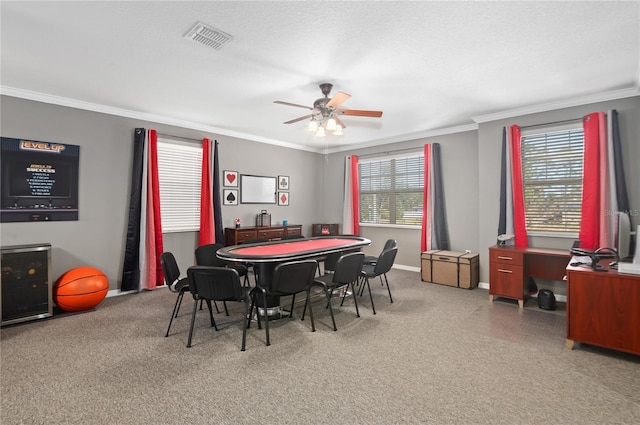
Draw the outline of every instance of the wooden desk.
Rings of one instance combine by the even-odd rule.
[[[568,349],[573,349],[575,340],[581,342],[640,355],[640,275],[624,274],[619,273],[615,270],[601,271],[594,271],[588,268],[568,266],[566,270],[567,276],[567,331],[566,344]],[[611,260],[600,261],[605,268]]]
[[[564,280],[566,268],[571,257],[570,252],[563,250],[539,248],[504,246],[497,245],[490,248],[490,279],[489,298],[492,302],[496,296],[518,300],[519,307],[524,308],[524,302],[529,296],[528,282],[531,277],[559,281]]]

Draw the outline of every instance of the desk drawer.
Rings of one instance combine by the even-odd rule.
[[[524,295],[523,274],[523,266],[518,265],[500,264],[492,263],[490,267],[490,294],[493,295],[516,299],[523,299]]]
[[[510,264],[523,266],[523,253],[508,250],[494,249],[490,249],[490,262],[493,263]]]
[[[263,229],[257,230],[258,238],[267,238],[271,240],[276,239],[281,239],[284,235],[285,232],[283,228],[280,228],[276,229],[266,229],[262,230]]]
[[[240,231],[236,231],[236,239],[235,244],[239,244],[247,240],[251,240],[257,238],[255,230],[238,230]]]

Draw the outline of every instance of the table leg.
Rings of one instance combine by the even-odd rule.
[[[575,341],[570,339],[566,339],[566,345],[567,349],[572,350],[573,350],[575,345]]]
[[[494,295],[490,294],[489,297],[489,301],[492,302],[494,301]]]
[[[520,309],[523,309],[524,307],[524,300],[518,300],[518,304]]]

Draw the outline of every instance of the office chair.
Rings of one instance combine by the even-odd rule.
[[[235,301],[242,302],[244,306],[242,319],[243,323],[243,331],[241,351],[245,351],[246,343],[246,334],[250,319],[249,308],[250,301],[255,290],[260,291],[260,288],[253,288],[243,287],[240,283],[239,273],[234,269],[227,267],[193,266],[187,270],[187,275],[191,292],[194,300],[191,322],[187,344],[187,347],[191,347],[198,301],[203,300],[207,303],[211,325],[217,332],[218,328],[212,313],[211,301]],[[258,320],[259,328],[261,328],[260,319],[258,315]]]
[[[360,288],[360,295],[363,294],[365,283],[368,289],[372,306],[373,314],[376,314],[371,291],[369,283],[369,279],[379,276],[382,283],[382,277],[384,276],[383,286],[385,282],[386,282],[391,304],[393,301],[387,278],[386,273],[389,272],[395,260],[397,252],[397,246],[383,251],[374,265],[368,264],[363,265],[361,273],[362,279],[364,283]]]
[[[365,255],[360,252],[353,252],[343,255],[337,260],[334,273],[326,274],[315,278],[314,285],[322,287],[327,299],[327,307],[329,308],[333,324],[334,331],[337,331],[335,320],[331,303],[333,292],[338,289],[345,287],[344,293],[342,297],[341,305],[342,307],[350,285],[352,291],[357,317],[360,317],[357,302],[355,284],[359,280],[362,270]]]
[[[166,332],[165,337],[169,337],[169,332],[174,318],[177,317],[180,306],[185,292],[189,291],[189,286],[188,277],[180,278],[180,271],[174,256],[171,252],[165,252],[161,254],[161,264],[166,284],[171,292],[177,293],[177,297],[171,316],[170,322]]]
[[[307,305],[309,305],[309,309],[312,331],[315,332],[315,327],[312,310],[310,302],[310,292],[313,285],[316,271],[318,266],[316,260],[307,260],[287,262],[277,265],[274,271],[273,278],[266,291],[266,296],[292,296],[289,314],[289,318],[292,318],[296,294],[302,292],[306,292],[305,308],[300,320],[304,320]],[[266,322],[267,335],[269,335],[268,319]]]

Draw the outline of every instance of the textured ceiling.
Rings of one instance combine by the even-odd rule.
[[[509,110],[532,111],[537,107],[553,108],[592,99],[623,97],[640,92],[640,2],[286,2],[184,2],[19,2],[1,1],[1,88],[3,94],[107,112],[309,150],[375,145],[419,137],[473,125],[487,116],[496,116]],[[305,109],[272,103],[276,99],[309,106],[322,95],[317,84],[329,81],[337,89],[352,95],[343,108],[384,110],[382,118],[344,117],[345,135],[318,138],[305,131],[307,120],[288,125],[282,123],[307,113]],[[233,41],[218,51],[183,37],[198,20],[233,35]]]

